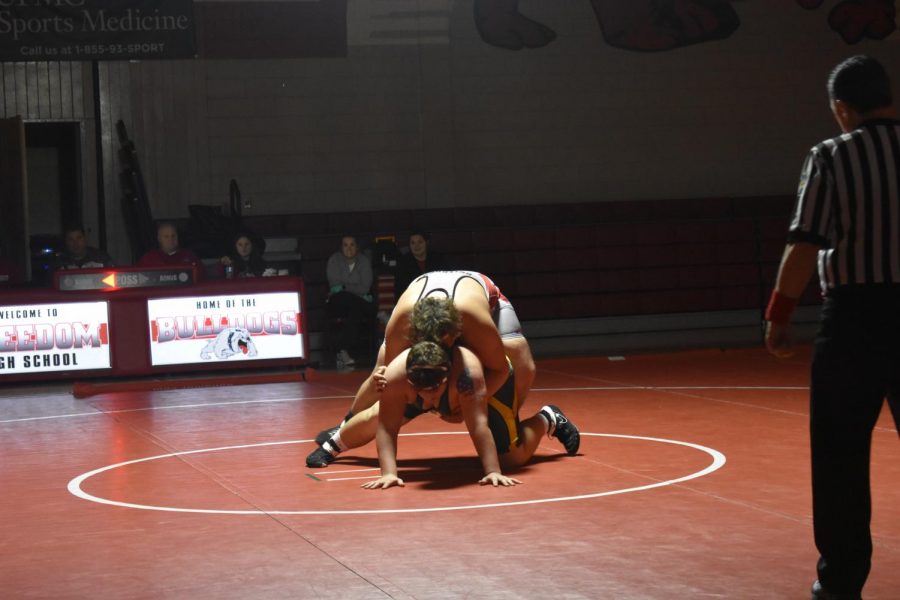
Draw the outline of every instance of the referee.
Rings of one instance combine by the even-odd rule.
[[[812,599],[859,599],[870,569],[872,549],[870,526],[871,509],[869,463],[872,432],[886,396],[896,424],[900,425],[900,191],[900,122],[893,107],[888,74],[879,62],[868,56],[854,56],[835,66],[827,83],[831,110],[843,133],[810,149],[801,173],[798,196],[776,284],[766,314],[766,346],[777,357],[792,356],[789,326],[792,311],[816,266],[825,297],[812,357],[810,423],[815,544],[820,554],[817,566],[818,578],[812,586]]]

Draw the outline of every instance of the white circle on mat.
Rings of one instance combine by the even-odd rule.
[[[97,503],[134,509],[190,513],[239,515],[331,515],[440,512],[447,511],[481,509],[589,499],[635,492],[672,485],[705,476],[721,468],[726,462],[725,456],[717,450],[685,441],[630,435],[580,432],[582,436],[618,438],[644,441],[688,447],[706,453],[712,458],[712,462],[701,470],[676,478],[640,486],[579,495],[506,502],[439,507],[392,509],[319,510],[246,510],[202,509],[129,503],[91,495],[81,488],[82,483],[93,476],[109,471],[145,462],[181,456],[259,447],[306,443],[313,440],[299,440],[241,445],[185,451],[154,456],[113,464],[84,473],[72,479],[67,486],[69,492],[77,497]],[[404,436],[453,435],[467,435],[465,431],[429,433],[400,434]]]

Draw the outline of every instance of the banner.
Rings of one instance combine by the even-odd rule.
[[[195,3],[198,55],[204,58],[257,59],[320,57],[345,57],[347,53],[347,0],[206,0]],[[362,0],[367,3],[373,0]]]
[[[59,61],[155,59],[189,58],[195,56],[193,0],[0,0],[0,60],[13,61]]]
[[[54,371],[72,371],[110,368],[108,303],[100,301],[47,304],[0,306],[0,374],[27,373]]]
[[[149,299],[147,304],[150,338],[151,362],[152,366],[294,358],[305,359],[299,294],[295,292],[270,293]]]

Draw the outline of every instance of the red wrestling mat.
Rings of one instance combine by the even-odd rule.
[[[75,398],[85,398],[100,394],[155,391],[178,389],[249,385],[257,385],[271,383],[282,383],[302,381],[313,376],[314,372],[310,367],[303,372],[275,373],[251,373],[240,375],[199,378],[184,377],[159,380],[152,380],[148,379],[122,382],[103,383],[87,382],[74,382],[72,388],[72,393]]]
[[[403,430],[398,457],[406,488],[371,491],[358,487],[378,474],[374,445],[348,451],[325,470],[303,466],[316,432],[340,420],[365,373],[319,372],[313,381],[147,391],[108,391],[75,401],[65,386],[16,388],[0,399],[0,476],[3,480],[0,569],[4,592],[11,597],[163,598],[537,598],[555,595],[571,598],[664,599],[675,597],[803,598],[815,576],[810,514],[807,391],[808,354],[778,362],[759,349],[626,356],[625,360],[591,357],[538,361],[538,377],[521,413],[526,418],[548,403],[559,405],[584,434],[579,456],[567,457],[556,440],[544,439],[533,462],[514,474],[525,483],[513,488],[480,487],[480,466],[464,429],[425,414]],[[869,600],[895,599],[900,579],[900,443],[885,410],[874,434],[872,455],[874,559],[864,596]]]

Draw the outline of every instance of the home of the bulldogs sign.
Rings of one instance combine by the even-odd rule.
[[[304,349],[299,294],[295,292],[278,292],[274,293],[150,299],[147,306],[151,356],[151,364],[155,366],[223,361],[304,358]]]
[[[110,368],[108,303],[101,301],[9,306],[0,306],[0,374],[25,373],[35,373],[51,371],[68,371]]]

